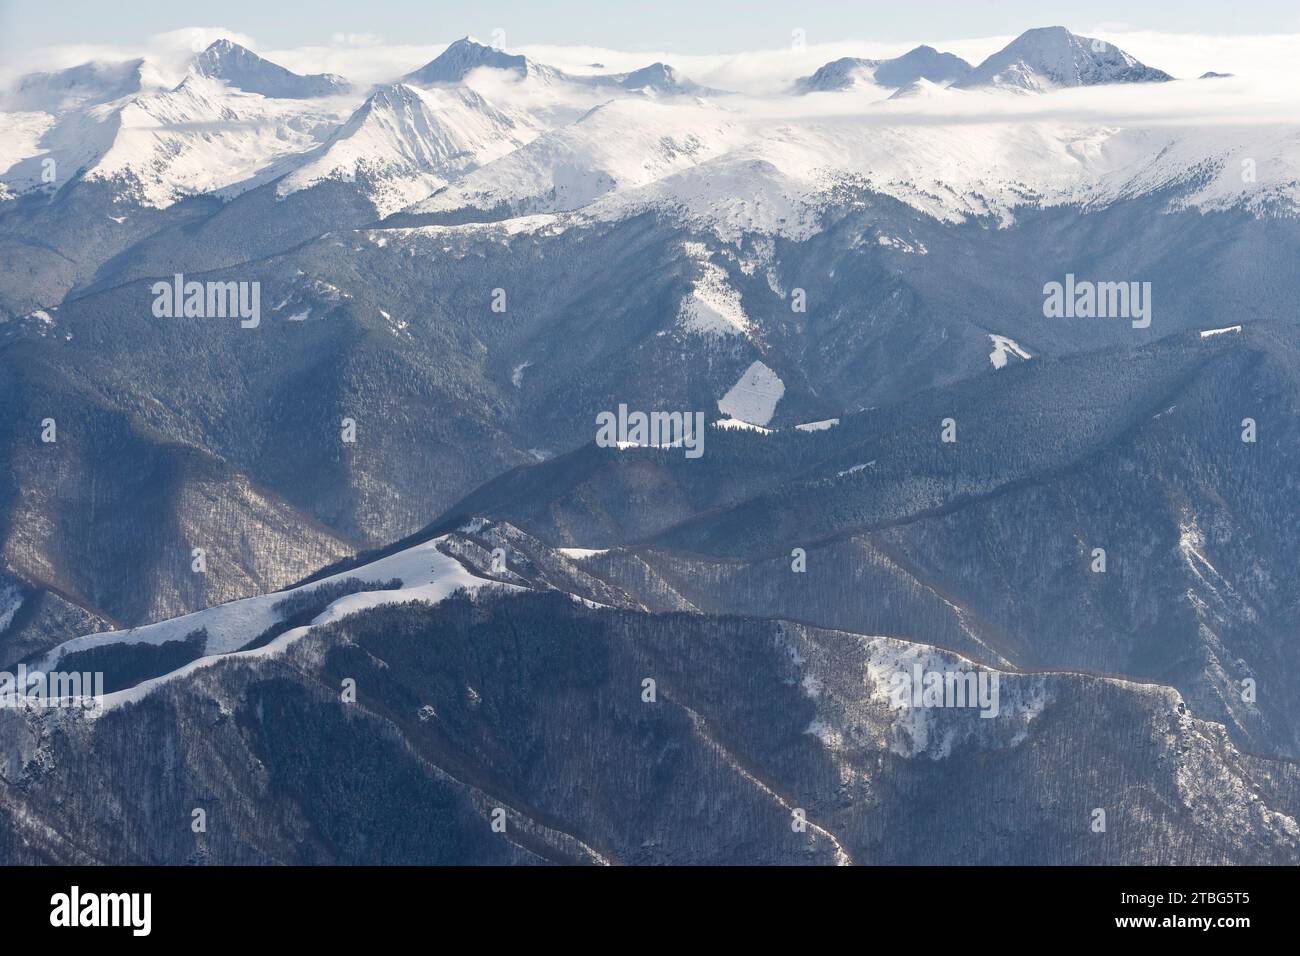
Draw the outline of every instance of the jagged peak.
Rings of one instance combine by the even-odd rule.
[[[1129,54],[1106,41],[1074,34],[1065,27],[1057,25],[1028,29],[1002,49],[991,55],[956,85],[966,87],[1001,87],[1029,91],[1039,91],[1053,88],[1170,80],[1171,76],[1163,71],[1147,66]]]
[[[308,98],[342,92],[349,88],[348,82],[342,77],[329,73],[304,75],[295,73],[261,56],[228,38],[218,38],[195,57],[191,71],[198,75],[223,81],[236,88],[274,98]]]
[[[535,68],[525,56],[508,53],[501,49],[483,44],[469,34],[449,44],[444,51],[423,66],[403,77],[403,81],[424,85],[455,83],[462,81],[474,69],[485,68],[506,70],[525,75]]]

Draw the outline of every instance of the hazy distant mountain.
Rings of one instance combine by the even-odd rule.
[[[580,89],[619,89],[632,92],[645,91],[667,95],[709,95],[719,92],[696,84],[668,64],[656,63],[629,73],[575,75],[481,43],[468,36],[454,42],[436,58],[403,78],[403,82],[424,86],[455,84],[463,82],[475,69],[500,70],[550,83],[561,82]]]
[[[663,63],[655,63],[651,65],[618,77],[619,84],[627,90],[650,90],[657,93],[675,95],[712,95],[718,92],[695,83],[681,74],[671,66]]]
[[[963,78],[972,70],[970,64],[955,55],[937,51],[932,47],[922,45],[897,58],[878,60],[843,58],[826,64],[810,76],[802,78],[795,83],[795,91],[799,93],[842,91],[866,82],[895,90],[922,79],[941,85],[947,85]]]
[[[91,107],[139,92],[141,88],[141,70],[145,62],[142,58],[117,63],[91,62],[55,72],[29,74],[21,78],[12,88],[0,95],[0,103],[6,110],[60,112],[77,107]]]

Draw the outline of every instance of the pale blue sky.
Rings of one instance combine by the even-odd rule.
[[[41,47],[75,44],[133,44],[155,33],[191,26],[221,26],[253,37],[265,48],[329,43],[335,33],[371,33],[387,43],[437,42],[468,33],[488,38],[495,28],[505,29],[509,44],[595,45],[627,50],[654,49],[693,53],[720,53],[776,48],[788,43],[791,29],[804,28],[809,44],[850,38],[892,41],[1015,34],[1031,26],[1061,24],[1080,32],[1103,25],[1169,32],[1232,35],[1300,33],[1300,4],[1294,0],[1196,0],[1049,2],[1042,0],[802,0],[793,3],[758,0],[661,0],[634,2],[611,0],[454,0],[314,0],[296,3],[267,0],[227,0],[206,3],[181,0],[56,0],[0,0],[0,57],[20,55]]]

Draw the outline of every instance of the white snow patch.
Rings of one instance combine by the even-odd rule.
[[[825,748],[833,752],[844,750],[844,739],[840,732],[821,719],[815,719],[805,728],[804,733],[817,737]]]
[[[712,262],[700,262],[700,275],[694,282],[690,294],[682,301],[679,312],[679,324],[688,332],[721,337],[749,333],[751,325],[742,308],[739,294],[728,284],[726,271]],[[699,245],[695,243],[686,243],[687,247]]]
[[[608,549],[559,548],[557,551],[566,557],[575,560],[585,560],[590,558],[608,553]]]
[[[1012,339],[1000,335],[988,334],[994,348],[989,355],[990,361],[995,369],[1003,369],[1008,363],[1008,356],[1013,354],[1019,358],[1027,360],[1032,357],[1028,352]]]
[[[730,418],[761,426],[767,425],[785,391],[784,384],[774,371],[760,361],[755,361],[717,404],[720,411]]]
[[[1179,549],[1190,570],[1199,578],[1213,588],[1213,584],[1207,580],[1200,570],[1201,565],[1222,581],[1222,576],[1204,554],[1205,536],[1199,527],[1195,515],[1180,523]]]
[[[911,254],[928,255],[928,250],[923,243],[918,242],[914,245],[911,243],[898,237],[893,237],[880,234],[877,238],[878,245],[897,249],[900,251]]]
[[[795,425],[797,430],[808,432],[813,432],[825,430],[835,427],[840,423],[839,417],[830,419]]]
[[[864,675],[872,697],[887,704],[892,717],[884,741],[892,753],[911,758],[923,756],[935,761],[950,758],[956,749],[1012,749],[1027,740],[1030,726],[1044,711],[1051,696],[1044,675],[1023,675],[981,667],[975,663],[926,645],[911,644],[888,638],[868,638],[871,652]],[[923,673],[996,673],[999,680],[996,715],[990,719],[979,716],[973,708],[915,707],[910,699],[898,700],[892,692],[896,673],[914,674],[914,665],[919,665]]]
[[[734,418],[723,418],[714,423],[715,427],[731,430],[744,430],[753,431],[762,434],[771,434],[773,430]]]
[[[388,311],[380,309],[379,314],[388,324],[391,331],[395,334],[399,334],[408,328],[409,323],[403,320],[394,319]]]

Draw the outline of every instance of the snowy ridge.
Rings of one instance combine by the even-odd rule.
[[[317,144],[313,132],[337,118],[332,112],[316,113],[299,101],[273,99],[233,90],[220,81],[194,75],[172,91],[131,100],[116,113],[117,128],[111,144],[86,175],[88,179],[126,180],[140,203],[162,208],[188,195],[218,192],[232,188],[248,188],[275,175],[280,162]]]
[[[64,642],[44,656],[32,669],[56,670],[63,655],[105,645],[146,643],[155,645],[183,639],[200,628],[208,634],[203,656],[175,671],[103,697],[102,705],[91,713],[95,717],[122,704],[137,700],[159,685],[229,656],[274,656],[315,627],[333,622],[350,614],[382,605],[418,601],[437,603],[461,588],[473,591],[488,585],[512,590],[519,587],[472,575],[459,561],[438,549],[446,535],[420,544],[367,565],[288,590],[238,600],[165,621],[129,630],[95,633]],[[362,591],[344,595],[333,601],[308,625],[287,630],[263,647],[244,651],[237,650],[282,620],[274,606],[289,596],[311,592],[326,585],[351,579],[376,584],[398,579],[402,585],[395,589]]]
[[[558,212],[580,208],[607,194],[641,186],[717,155],[744,139],[725,114],[700,105],[668,105],[656,100],[618,99],[597,107],[572,124],[542,135],[521,149],[470,174],[444,192],[411,208],[412,213],[436,213],[471,208],[490,210],[502,206],[518,213]]]
[[[519,111],[498,109],[468,87],[422,90],[401,83],[378,88],[318,152],[277,184],[277,194],[282,197],[330,179],[361,182],[380,215],[386,215],[431,194],[465,172],[508,153],[533,139],[539,132],[530,117]]]

